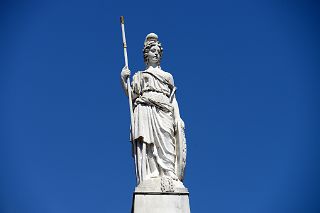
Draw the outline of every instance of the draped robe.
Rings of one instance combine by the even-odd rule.
[[[136,160],[136,168],[138,183],[148,178],[157,177],[161,174],[170,171],[175,174],[175,159],[176,155],[175,150],[174,123],[174,110],[170,100],[170,96],[173,90],[174,86],[173,78],[171,74],[163,71],[159,68],[150,68],[146,70],[137,72],[133,77],[132,86],[134,109],[134,123],[132,137],[133,140],[136,144],[135,156]],[[145,143],[145,152],[143,152],[143,143]],[[142,160],[144,156],[146,160]]]

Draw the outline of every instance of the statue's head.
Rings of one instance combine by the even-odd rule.
[[[161,57],[162,59],[163,49],[160,42],[158,41],[158,37],[155,33],[151,33],[147,35],[145,40],[144,45],[143,51],[144,61],[147,66],[150,65],[155,64],[160,65]]]

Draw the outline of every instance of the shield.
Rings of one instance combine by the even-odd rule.
[[[175,139],[176,141],[176,160],[175,167],[176,173],[179,179],[179,180],[183,181],[184,177],[184,172],[186,164],[186,157],[187,151],[185,134],[185,130],[184,125],[182,120],[180,119],[177,123]]]

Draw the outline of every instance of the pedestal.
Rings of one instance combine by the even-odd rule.
[[[189,196],[188,192],[184,193],[174,192],[167,193],[159,192],[135,192],[133,196],[133,201],[131,213],[190,213]]]
[[[146,180],[139,184],[135,189],[133,196],[132,208],[131,213],[190,213],[189,196],[188,189],[184,186],[182,182],[178,180],[174,180],[168,177],[160,177]]]

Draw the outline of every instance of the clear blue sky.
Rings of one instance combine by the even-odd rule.
[[[120,85],[119,75],[124,63],[119,16],[125,15],[130,69],[134,72],[144,68],[142,53],[143,42],[146,35],[151,32],[157,33],[164,47],[162,68],[173,74],[178,89],[177,95],[182,117],[185,121],[188,146],[188,154],[185,184],[189,189],[192,212],[235,213],[320,213],[320,177],[319,112],[320,24],[319,5],[313,1],[231,1],[167,1],[105,1],[63,0],[39,1],[2,1],[0,7],[0,193],[0,213],[100,213],[129,212],[135,183],[129,136],[129,116],[128,103]]]

